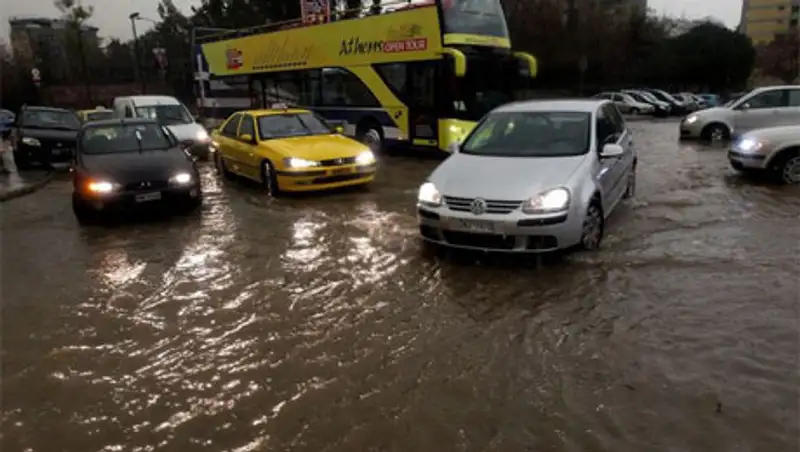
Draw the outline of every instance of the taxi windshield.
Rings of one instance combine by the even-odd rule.
[[[112,119],[113,115],[112,111],[108,110],[103,111],[96,111],[90,112],[86,114],[87,120],[91,121],[107,119]]]
[[[299,114],[283,114],[265,115],[258,117],[259,136],[261,140],[305,136],[322,135],[331,134],[331,128],[326,125],[322,120],[311,113],[301,113]]]
[[[81,149],[84,154],[130,153],[143,151],[164,150],[172,147],[170,141],[162,127],[156,124],[142,124],[128,125],[116,124],[105,126],[89,127],[84,131],[81,141]]]

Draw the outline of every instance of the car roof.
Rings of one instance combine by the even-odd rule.
[[[545,111],[581,112],[594,113],[600,106],[610,102],[604,99],[556,99],[554,100],[535,100],[515,102],[497,108],[494,112],[514,112]]]
[[[44,106],[37,106],[27,105],[22,108],[22,111],[30,110],[37,111],[43,111],[64,112],[72,112],[72,110],[67,109],[63,108]]]
[[[180,105],[181,103],[175,98],[170,96],[150,95],[140,95],[138,96],[132,96],[128,97],[135,105],[140,106],[163,105]]]
[[[310,113],[310,110],[294,108],[290,108],[286,109],[261,109],[245,110],[238,113],[243,113],[250,114],[254,116],[267,116],[285,114],[295,114]]]
[[[102,126],[112,126],[119,125],[117,126],[130,125],[138,125],[153,124],[158,125],[159,123],[153,119],[143,118],[112,118],[108,119],[96,120],[88,122],[84,125],[84,128],[88,128]]]

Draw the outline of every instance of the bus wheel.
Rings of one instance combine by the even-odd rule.
[[[359,140],[370,148],[374,152],[380,152],[382,147],[382,135],[378,127],[372,124],[367,124],[363,129],[359,135]]]

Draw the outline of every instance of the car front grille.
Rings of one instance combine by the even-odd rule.
[[[486,209],[485,213],[498,214],[507,214],[520,207],[523,201],[497,200],[492,200],[486,199]],[[471,205],[475,200],[477,198],[466,198],[446,196],[445,195],[444,200],[449,209],[455,211],[469,212],[471,209]]]
[[[158,181],[139,181],[126,184],[122,187],[124,191],[149,191],[165,189],[167,188],[169,184],[168,181],[162,180]]]
[[[324,160],[320,161],[320,165],[324,167],[335,166],[347,165],[354,164],[356,160],[356,157],[346,157],[344,158],[340,158]]]
[[[490,234],[471,233],[458,231],[447,230],[443,230],[442,233],[446,241],[451,244],[455,245],[486,249],[507,250],[513,249],[516,241],[516,237]]]

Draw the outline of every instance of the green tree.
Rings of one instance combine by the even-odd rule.
[[[800,36],[792,34],[782,34],[776,36],[774,40],[769,43],[758,48],[756,61],[758,67],[764,75],[775,77],[786,83],[792,83],[798,75],[798,56],[800,53]]]
[[[92,97],[90,73],[87,61],[87,51],[83,31],[87,21],[92,17],[94,10],[92,6],[83,6],[81,0],[55,0],[54,4],[61,13],[63,18],[67,23],[68,29],[72,31],[70,39],[75,39],[78,54],[83,77],[85,82],[87,99],[89,104],[93,103]]]

